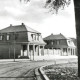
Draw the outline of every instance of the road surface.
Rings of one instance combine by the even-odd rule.
[[[42,66],[47,65],[58,63],[62,63],[69,62],[69,58],[68,60],[56,60],[56,63],[55,60],[43,61],[29,61],[25,60],[27,61],[23,61],[9,62],[0,62],[0,80],[36,80],[34,73],[35,68]]]

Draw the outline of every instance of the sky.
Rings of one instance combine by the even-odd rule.
[[[50,10],[46,8],[44,8],[45,2],[45,0],[30,0],[32,1],[27,3],[27,5],[25,1],[25,3],[23,2],[20,3],[19,0],[0,0],[0,29],[2,29],[8,27],[10,24],[15,25],[21,25],[19,24],[23,23],[35,30],[36,30],[41,33],[42,33],[42,37],[44,38],[44,37],[48,36],[53,33],[54,34],[58,34],[62,33],[65,37],[71,37],[76,38],[75,23],[74,10],[74,6],[72,1],[71,0],[71,4],[63,10],[59,10],[58,14],[51,14],[53,13],[48,11]]]

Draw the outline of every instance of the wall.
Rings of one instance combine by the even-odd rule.
[[[27,42],[28,41],[28,37],[27,32],[18,32],[16,33],[4,33],[0,34],[4,37],[2,37],[2,40],[0,40],[0,43],[3,43],[6,42],[4,43],[9,42],[14,42],[14,40],[17,42]],[[11,39],[7,40],[7,34],[9,34],[10,38]],[[14,34],[15,34],[15,35],[14,36]]]
[[[6,59],[9,58],[7,59],[12,58],[14,58],[14,41],[15,39],[15,42],[28,42],[28,37],[27,32],[17,32],[15,37],[13,33],[4,33],[2,34],[3,38],[4,39],[0,40],[0,59],[4,59],[2,58]],[[15,53],[16,53],[15,57],[18,58],[18,56],[19,56],[21,52],[20,53],[21,49],[21,44],[16,44],[15,46],[16,52]],[[10,36],[10,38],[11,39],[7,40],[7,34],[11,35]],[[9,50],[10,52],[10,58],[9,55]]]
[[[63,45],[67,45],[67,40],[63,39],[65,40],[60,39],[62,40],[55,40],[51,41],[53,40],[49,41],[51,40],[47,41],[45,40],[46,43],[48,43],[48,45],[52,45],[51,43],[53,42],[53,46],[54,45],[58,45],[57,42],[58,41],[59,41],[59,45]]]
[[[7,44],[0,44],[0,59],[5,59],[14,58],[14,45],[10,44],[11,45]],[[19,54],[20,56],[21,45],[20,44],[16,44],[15,47],[15,54],[16,52],[15,56],[17,59]],[[10,53],[10,58],[9,55],[9,51]]]

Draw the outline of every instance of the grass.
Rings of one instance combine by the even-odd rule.
[[[68,63],[64,64],[59,64],[47,66],[43,68],[43,69],[45,73],[49,78],[51,80],[80,80],[78,77],[78,70],[77,63]]]

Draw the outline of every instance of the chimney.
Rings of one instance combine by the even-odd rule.
[[[12,24],[10,24],[10,27],[12,27]]]
[[[24,25],[24,23],[21,24]]]
[[[61,36],[61,33],[60,34]]]
[[[53,35],[53,33],[50,34]]]

